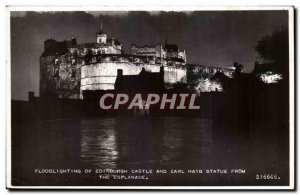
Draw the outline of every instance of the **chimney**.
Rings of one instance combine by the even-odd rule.
[[[258,61],[255,61],[254,66],[255,64],[254,69],[256,69],[258,67],[259,63]]]
[[[114,38],[111,38],[111,44],[114,45],[115,45],[115,43]]]
[[[238,63],[237,62],[233,62],[233,65],[236,69],[238,67]]]
[[[34,92],[30,91],[28,93],[28,100],[29,102],[33,102],[34,98]]]
[[[160,73],[164,74],[164,67],[162,65],[160,68]]]
[[[123,70],[121,69],[117,69],[117,76],[123,76]]]
[[[75,37],[72,37],[71,40],[71,44],[72,46],[77,44],[77,41]]]
[[[160,68],[160,79],[161,85],[161,89],[163,89],[164,85],[164,68],[162,65]]]

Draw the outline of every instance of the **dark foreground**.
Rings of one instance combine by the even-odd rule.
[[[283,133],[271,122],[257,123],[253,131],[246,133],[236,133],[245,131],[241,129],[230,129],[220,123],[214,124],[213,120],[187,117],[103,117],[97,118],[54,120],[37,121],[23,124],[12,124],[12,185],[36,186],[87,185],[176,185],[200,186],[209,185],[217,186],[240,185],[289,185],[288,135]],[[98,174],[94,173],[88,174],[42,174],[34,173],[36,169],[93,169],[127,169],[130,175],[146,175],[147,179],[132,180],[100,179]],[[130,174],[131,169],[161,170],[165,169],[169,172],[165,174]],[[227,169],[229,173],[205,173],[205,169]],[[275,175],[281,179],[256,179],[264,174]],[[204,174],[191,174],[187,173],[189,169],[197,170],[202,169]],[[231,173],[232,169],[245,170],[245,173]],[[170,173],[172,170],[182,170],[186,173]]]

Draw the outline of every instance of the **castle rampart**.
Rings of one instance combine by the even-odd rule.
[[[96,41],[93,43],[78,44],[74,36],[70,41],[66,40],[58,43],[55,39],[49,39],[44,42],[44,51],[40,59],[40,96],[55,96],[60,98],[77,99],[82,98],[82,92],[85,90],[113,90],[115,83],[118,69],[122,70],[124,75],[138,75],[143,68],[149,72],[160,72],[160,67],[164,67],[164,82],[167,88],[178,82],[182,82],[186,83],[186,60],[185,51],[178,49],[177,45],[170,45],[166,44],[163,48],[162,43],[152,47],[147,46],[141,47],[132,45],[131,50],[131,54],[124,54],[122,50],[122,44],[116,39],[109,37],[102,30],[96,34]]]

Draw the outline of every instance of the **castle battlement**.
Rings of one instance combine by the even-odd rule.
[[[49,39],[44,42],[45,46],[44,51],[40,59],[40,97],[51,95],[61,98],[78,99],[82,98],[82,92],[88,90],[113,90],[115,83],[118,69],[123,70],[124,75],[136,75],[140,73],[142,69],[154,73],[159,71],[162,66],[164,69],[164,82],[166,86],[170,86],[178,82],[186,83],[186,60],[185,51],[178,49],[177,45],[159,44],[153,47],[140,47],[132,45],[130,54],[125,54],[122,50],[122,44],[116,39],[108,37],[103,31],[96,34],[96,42],[92,43],[77,44],[76,38],[72,37],[72,39],[59,42],[53,39]]]

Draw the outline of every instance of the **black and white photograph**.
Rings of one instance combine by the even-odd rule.
[[[234,189],[254,190],[258,189],[291,190],[295,189],[294,138],[294,8],[290,6],[266,7],[262,6],[222,8],[196,7],[189,9],[159,7],[155,9],[131,9],[104,7],[89,9],[82,7],[37,7],[7,6],[8,50],[9,106],[7,110],[8,124],[6,131],[7,171],[7,188],[12,189],[169,189],[201,190]]]

